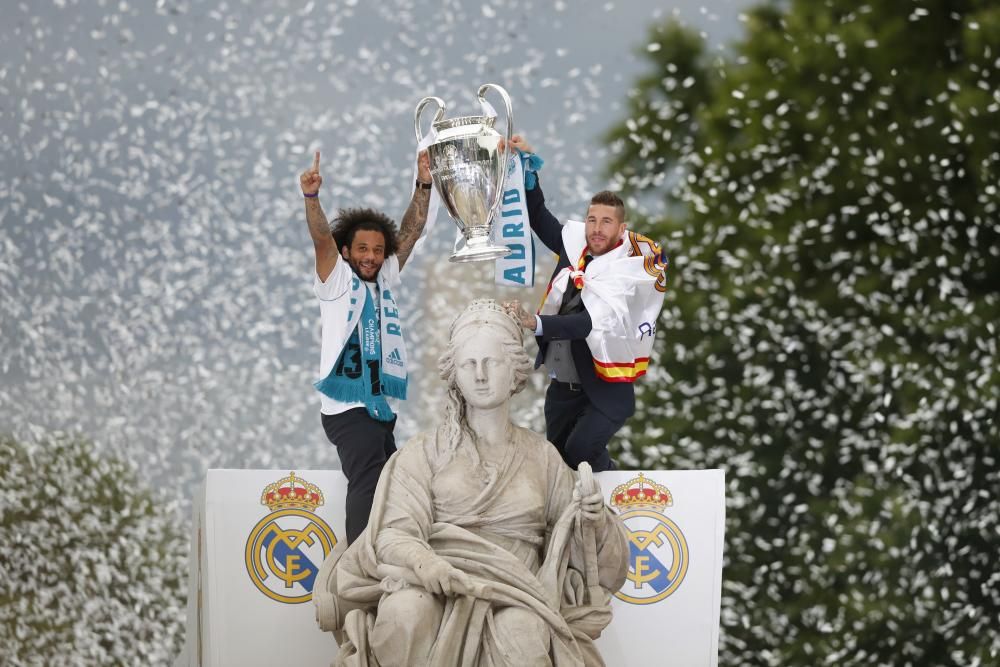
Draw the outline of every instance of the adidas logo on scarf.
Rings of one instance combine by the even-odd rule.
[[[385,397],[405,399],[407,390],[406,355],[399,312],[390,289],[386,287],[380,273],[375,282],[381,298],[381,314],[376,307],[370,291],[357,276],[353,276],[350,299],[351,308],[348,314],[348,322],[358,322],[339,358],[328,376],[314,385],[319,391],[336,400],[349,403],[359,402],[364,404],[370,416],[379,421],[391,421],[395,416]]]

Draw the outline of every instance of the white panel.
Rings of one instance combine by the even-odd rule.
[[[724,476],[721,470],[699,471],[644,471],[644,479],[662,485],[671,493],[673,504],[667,507],[621,513],[632,534],[632,541],[638,552],[630,565],[630,578],[619,592],[632,600],[612,599],[614,619],[597,643],[609,665],[654,664],[671,664],[689,667],[715,667],[717,660],[724,510]],[[639,473],[614,471],[596,474],[608,501],[615,487],[636,478]],[[675,588],[665,576],[675,559],[686,559],[687,568]]]
[[[207,619],[211,667],[264,664],[327,665],[336,653],[336,644],[332,634],[320,631],[315,620],[315,611],[307,590],[297,581],[288,589],[265,564],[264,587],[283,597],[304,599],[299,604],[273,599],[256,587],[247,564],[246,550],[248,541],[262,519],[264,531],[271,526],[293,531],[288,537],[293,540],[308,523],[308,510],[299,510],[300,516],[285,514],[271,524],[266,521],[273,514],[261,502],[261,494],[266,486],[288,476],[289,471],[265,471],[211,470],[206,485],[206,508],[209,524],[207,553],[209,584]],[[344,539],[344,500],[346,493],[346,480],[340,471],[295,471],[296,477],[318,486],[324,497],[324,504],[315,510],[315,515],[331,529],[335,540]],[[303,545],[297,550],[312,560],[300,559],[293,574],[299,576],[318,568],[322,561],[323,548],[318,538],[311,536],[314,546]]]
[[[318,629],[311,599],[296,604],[274,598],[293,598],[309,594],[300,581],[291,581],[319,567],[324,548],[317,525],[326,524],[337,541],[344,539],[344,500],[347,482],[340,471],[294,471],[297,478],[316,485],[324,495],[324,504],[314,511],[272,512],[260,500],[265,487],[288,476],[289,471],[210,470],[196,508],[196,531],[201,531],[201,559],[197,564],[197,544],[193,544],[188,639],[176,667],[197,665],[199,653],[205,666],[220,667],[271,664],[328,665],[337,651],[333,636]],[[671,506],[639,509],[618,508],[631,531],[638,558],[630,559],[632,576],[620,592],[633,601],[613,600],[614,620],[597,643],[608,665],[671,663],[688,667],[717,666],[724,513],[724,477],[721,470],[699,471],[644,471],[644,485],[659,484],[673,497]],[[264,552],[261,585],[272,593],[271,597],[256,586],[247,559],[247,543],[259,530],[263,540],[275,540],[278,547],[295,546],[289,587],[273,570],[289,562],[279,555],[269,563]],[[638,472],[609,472],[596,475],[608,501],[615,487],[637,478]],[[201,637],[193,636],[199,609],[195,582],[201,582]],[[688,562],[682,577],[665,577],[675,563]],[[305,534],[314,544],[294,544],[310,526],[315,529]]]

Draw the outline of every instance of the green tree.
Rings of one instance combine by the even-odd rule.
[[[1000,92],[1000,6],[987,1],[895,0],[864,5],[844,0],[793,0],[748,11],[744,35],[728,52],[710,53],[698,36],[671,22],[652,27],[646,49],[651,71],[637,82],[626,119],[607,135],[615,156],[608,168],[628,194],[662,202],[668,214],[652,225],[671,258],[671,280],[655,354],[658,367],[639,388],[638,411],[620,455],[627,462],[650,467],[723,467],[728,473],[728,514],[720,665],[961,665],[996,664],[1000,656],[1000,582],[994,562],[1000,547],[1000,377]]]
[[[0,438],[0,661],[6,665],[170,665],[182,642],[187,541],[180,531],[174,511],[160,506],[131,466],[115,458],[99,454],[91,443],[75,438],[55,437],[25,444],[9,438]]]

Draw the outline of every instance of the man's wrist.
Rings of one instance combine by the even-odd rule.
[[[319,194],[318,190],[317,192],[313,193],[309,193],[303,192],[303,197],[311,199],[318,198]]]
[[[418,178],[415,183],[417,190],[429,190],[433,187],[431,182],[423,182]]]

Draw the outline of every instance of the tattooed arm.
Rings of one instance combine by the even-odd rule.
[[[325,282],[335,266],[339,256],[327,219],[320,204],[318,194],[322,179],[319,173],[320,152],[316,151],[312,166],[300,175],[300,183],[304,197],[307,224],[314,246],[316,262],[316,271],[320,281]]]
[[[426,223],[431,190],[417,187],[414,192],[409,205],[401,220],[399,235],[399,244],[397,255],[400,271],[409,257]],[[426,150],[420,152],[418,160],[418,181],[429,184],[431,180],[429,157]]]

